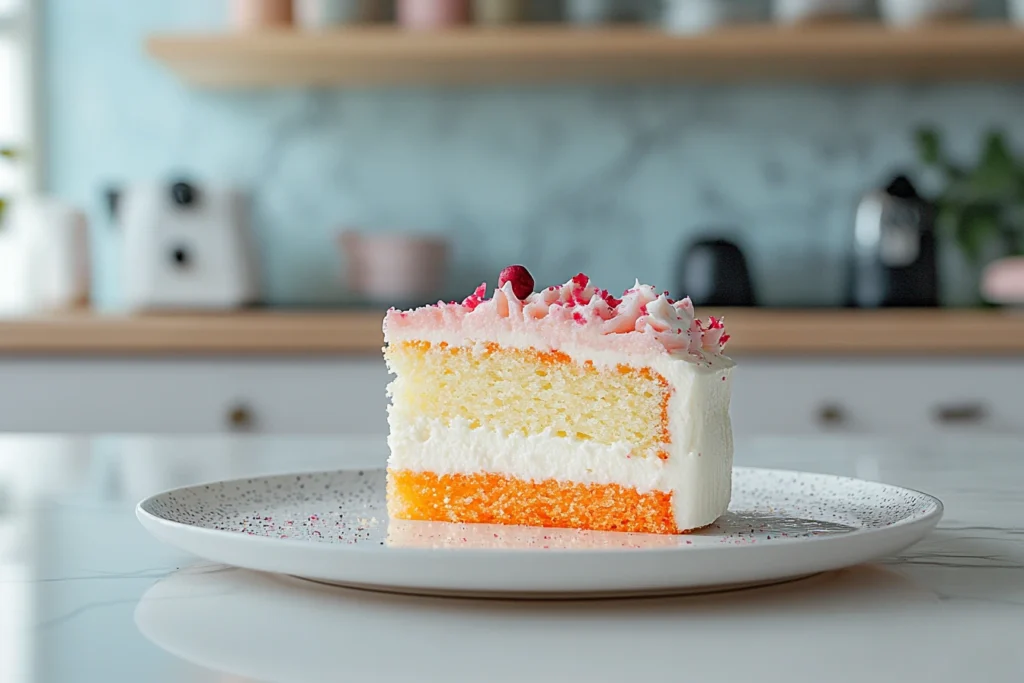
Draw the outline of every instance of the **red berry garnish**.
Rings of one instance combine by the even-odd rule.
[[[521,300],[529,296],[534,291],[534,279],[527,269],[521,265],[512,265],[503,269],[499,277],[498,284],[499,290],[507,282],[511,282],[514,295]]]
[[[580,289],[586,288],[589,283],[589,277],[582,273],[580,273],[572,278],[572,282]]]

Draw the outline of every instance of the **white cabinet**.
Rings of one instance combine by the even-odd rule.
[[[941,433],[945,431],[983,430],[987,433],[1024,433],[1024,361],[1004,359],[966,360],[940,358],[918,361],[903,359],[829,359],[795,360],[739,358],[734,381],[732,412],[734,427],[738,434],[806,434],[835,432],[859,434],[890,434]]]
[[[232,431],[254,431],[291,434],[386,433],[386,369],[382,359],[370,357],[309,360],[269,358],[230,359],[24,359],[0,358],[0,431],[31,431],[89,433],[210,433]]]
[[[386,369],[380,356],[320,358],[277,358],[58,359],[0,357],[0,432],[139,433],[211,433],[233,431],[287,434],[386,434]],[[977,430],[993,433],[1024,433],[1024,360],[892,359],[784,359],[740,357],[735,376],[732,411],[736,435],[839,433],[901,435]]]

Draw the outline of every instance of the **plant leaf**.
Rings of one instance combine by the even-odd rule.
[[[966,257],[973,263],[978,263],[982,257],[984,249],[987,244],[1001,235],[998,207],[979,205],[975,204],[964,207],[958,216],[955,231],[957,240]]]
[[[938,165],[942,156],[941,142],[940,135],[936,129],[929,127],[918,129],[915,136],[916,144],[919,157],[924,164],[931,166]]]
[[[1001,133],[993,132],[987,136],[978,166],[972,174],[969,181],[971,193],[976,201],[1011,201],[1016,194],[1018,169]]]

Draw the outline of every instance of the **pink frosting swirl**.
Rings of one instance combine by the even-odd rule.
[[[483,284],[462,302],[438,303],[436,307],[447,313],[461,314],[468,318],[493,317],[516,320],[528,327],[533,320],[547,327],[553,324],[578,327],[580,332],[587,335],[626,335],[639,334],[655,340],[669,352],[702,355],[717,355],[722,353],[729,339],[722,320],[711,316],[705,323],[695,317],[693,305],[688,297],[675,302],[666,292],[659,293],[653,286],[637,283],[617,298],[594,286],[586,275],[580,273],[561,286],[552,286],[529,295],[521,301],[513,292],[512,283],[506,282],[490,299],[486,298],[487,284]]]

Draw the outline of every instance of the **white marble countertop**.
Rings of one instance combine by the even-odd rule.
[[[935,533],[897,558],[780,586],[707,596],[592,602],[535,603],[404,597],[326,587],[203,563],[150,539],[133,515],[135,501],[158,490],[209,479],[271,472],[375,465],[386,457],[383,439],[0,437],[0,683],[218,681],[568,681],[681,680],[708,681],[1024,681],[1024,516],[1024,441],[967,434],[928,442],[841,438],[752,440],[737,443],[737,464],[809,470],[864,477],[924,490],[943,499],[947,512]]]

